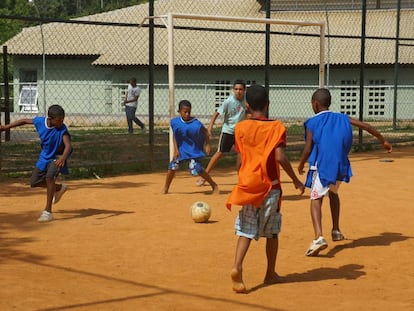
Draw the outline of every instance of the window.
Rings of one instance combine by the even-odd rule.
[[[21,85],[36,85],[37,83],[37,71],[35,70],[20,70],[19,74],[20,78],[20,81]],[[21,91],[21,88],[20,89]]]
[[[368,115],[371,116],[384,116],[385,112],[385,80],[369,80],[369,84],[370,86],[368,89]]]
[[[39,112],[38,105],[38,91],[36,86],[23,86],[20,93],[19,98],[18,104],[21,112],[35,113]]]
[[[340,112],[346,114],[350,116],[356,116],[357,114],[357,108],[358,92],[357,81],[355,80],[342,80],[341,82],[340,95]]]
[[[37,70],[23,69],[19,72],[20,83],[19,88],[19,99],[18,103],[20,112],[38,113],[38,100],[37,77]]]
[[[219,107],[222,102],[230,96],[231,88],[232,90],[232,85],[229,80],[216,80],[215,85],[215,108]]]

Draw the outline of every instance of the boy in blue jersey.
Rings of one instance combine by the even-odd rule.
[[[203,150],[205,145],[207,153],[210,153],[209,136],[207,130],[199,120],[191,115],[191,103],[187,100],[183,100],[179,102],[179,109],[178,111],[180,115],[174,118],[170,121],[171,129],[173,131],[174,143],[174,150],[175,152],[173,160],[169,163],[167,175],[163,190],[163,194],[167,194],[171,183],[175,175],[175,171],[179,169],[179,165],[181,161],[189,161],[189,167],[191,175],[195,176],[199,175],[209,183],[214,193],[218,193],[218,187],[207,172],[203,168],[200,161],[205,155]]]
[[[298,168],[298,173],[303,175],[305,162],[308,161],[309,169],[305,186],[311,189],[311,214],[315,237],[305,255],[308,256],[316,256],[319,252],[327,247],[327,243],[322,234],[322,212],[321,212],[323,197],[328,194],[330,201],[330,206],[333,226],[331,233],[332,241],[339,241],[345,239],[339,227],[340,203],[338,189],[342,181],[349,182],[352,175],[352,172],[348,156],[352,146],[353,137],[352,132],[352,126],[356,126],[366,131],[377,138],[388,152],[392,152],[392,146],[377,130],[367,123],[354,119],[345,114],[337,113],[329,111],[329,107],[331,103],[331,95],[328,89],[320,88],[314,92],[311,102],[315,115],[305,122],[305,145]]]
[[[224,157],[224,154],[230,152],[235,143],[235,127],[238,122],[245,119],[246,110],[245,101],[246,85],[243,80],[236,80],[233,85],[233,94],[228,97],[217,109],[212,116],[208,128],[208,134],[211,138],[214,124],[219,115],[223,115],[223,124],[219,140],[217,152],[212,156],[207,166],[206,171],[208,174],[212,170],[220,158]],[[201,186],[204,185],[205,181],[201,176],[197,181],[197,185]]]
[[[61,198],[68,187],[64,184],[57,184],[56,179],[60,173],[64,174],[68,174],[68,170],[66,161],[72,151],[71,139],[67,128],[64,122],[65,113],[62,107],[58,105],[51,105],[48,110],[48,117],[42,117],[39,116],[32,119],[23,119],[17,120],[9,124],[0,126],[0,131],[4,131],[14,127],[30,124],[34,125],[40,139],[41,151],[34,170],[31,177],[31,187],[47,187],[47,192],[46,205],[44,210],[38,219],[39,222],[48,222],[53,220],[52,207],[52,203],[56,204]]]

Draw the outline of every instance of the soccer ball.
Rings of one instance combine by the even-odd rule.
[[[194,222],[199,223],[207,222],[209,219],[211,215],[211,210],[208,204],[202,201],[198,201],[193,204],[192,205],[190,209],[191,218],[192,218]]]

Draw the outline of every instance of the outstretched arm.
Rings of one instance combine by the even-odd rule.
[[[303,194],[305,189],[303,184],[297,177],[289,161],[284,152],[282,147],[277,147],[275,150],[275,155],[276,159],[280,164],[287,174],[290,177],[294,184],[295,188],[300,190],[300,194]]]
[[[0,132],[3,131],[5,131],[11,128],[20,126],[28,124],[33,124],[33,123],[32,119],[20,119],[8,124],[4,125],[0,125]]]
[[[210,137],[208,131],[205,127],[202,127],[201,131],[204,136],[205,140],[205,151],[208,156],[211,152]]]
[[[312,132],[308,129],[306,129],[306,133],[305,146],[303,150],[299,165],[298,166],[298,171],[301,175],[305,173],[304,168],[305,163],[308,159],[312,149],[313,139]]]
[[[212,136],[212,130],[215,122],[219,115],[220,114],[216,111],[215,111],[212,116],[208,127],[208,136]]]
[[[353,118],[349,117],[351,125],[356,126],[366,131],[378,139],[382,144],[384,148],[388,150],[389,153],[392,152],[392,146],[376,129],[369,124]]]

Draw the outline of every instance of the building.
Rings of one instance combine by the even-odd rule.
[[[121,100],[126,81],[132,76],[136,76],[143,89],[141,104],[147,101],[149,35],[148,24],[148,3],[76,19],[67,24],[54,22],[27,28],[4,44],[13,58],[13,67],[14,93],[14,111],[21,111],[24,107],[18,102],[23,86],[33,85],[37,91],[39,112],[43,111],[42,103],[61,103],[70,114],[99,114],[120,115],[122,111]],[[250,83],[264,83],[265,45],[264,25],[251,23],[183,20],[174,20],[174,37],[175,89],[176,98],[190,98],[197,103],[196,114],[210,115],[215,105],[228,95],[233,80],[241,78]],[[324,22],[326,26],[326,83],[332,90],[337,100],[333,109],[355,116],[359,114],[359,98],[362,14],[360,8],[338,5],[328,9],[315,5],[321,1],[308,1],[306,10],[296,11],[292,5],[295,1],[271,1],[271,18],[280,20]],[[309,98],[314,88],[318,86],[319,60],[319,29],[315,27],[295,27],[291,25],[275,25],[270,27],[270,93],[271,103],[281,103],[272,107],[271,114],[282,118],[305,117],[309,115]],[[395,9],[385,9],[370,5],[366,16],[365,83],[368,88],[364,113],[366,118],[393,118],[393,86],[395,77],[397,14]],[[155,42],[154,51],[155,71],[155,116],[168,117],[168,46],[167,17],[168,12],[255,18],[264,18],[263,1],[251,0],[235,1],[200,0],[196,2],[189,0],[161,0],[155,2]],[[407,39],[401,41],[398,58],[398,76],[401,112],[398,118],[414,118],[414,106],[411,100],[414,96],[414,50],[410,44],[414,38],[414,8],[403,7],[400,14],[400,38]],[[45,78],[43,74],[43,54],[46,62]],[[347,4],[355,1],[335,1]],[[382,1],[390,7],[389,1]]]

